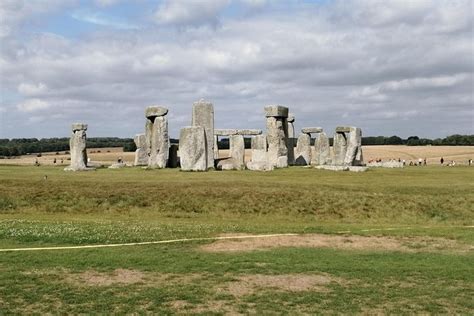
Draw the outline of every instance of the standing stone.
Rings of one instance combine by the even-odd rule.
[[[273,170],[273,167],[268,165],[267,156],[267,140],[266,135],[259,135],[251,137],[251,160],[247,164],[247,168],[251,170],[258,171]]]
[[[347,149],[347,142],[345,133],[336,131],[334,135],[333,144],[333,150],[334,154],[333,165],[343,165]]]
[[[288,164],[290,165],[294,165],[295,163],[295,154],[294,150],[295,144],[295,131],[294,126],[295,116],[291,113],[289,113],[287,121],[288,123],[288,140],[287,144],[288,154]]]
[[[206,145],[207,168],[214,168],[214,154],[215,156],[214,147],[214,113],[213,104],[209,102],[202,100],[193,103],[192,122],[191,126],[201,126],[205,129]]]
[[[87,165],[86,137],[86,131],[89,125],[81,123],[73,123],[72,126],[72,134],[70,140],[70,146],[71,162],[70,166],[67,167],[63,170],[68,171],[94,170],[92,168],[88,168]]]
[[[363,164],[362,147],[362,135],[361,128],[354,127],[350,127],[350,130],[347,137],[347,148],[345,157],[344,161],[344,165],[355,166],[359,166]]]
[[[236,166],[240,169],[244,169],[245,167],[245,150],[244,137],[241,135],[233,135],[229,137],[230,147],[230,157],[235,160]]]
[[[288,116],[288,108],[280,105],[274,105],[265,107],[267,134],[268,150],[267,157],[269,165],[273,167],[282,168],[288,167],[288,148],[287,150],[288,128],[287,118]]]
[[[179,165],[178,149],[178,145],[176,144],[171,144],[169,150],[168,167],[171,168],[177,168]]]
[[[245,152],[244,137],[241,135],[229,135],[230,151],[229,149],[230,154],[230,158],[220,160],[217,165],[217,169],[222,170],[241,170],[245,169]]]
[[[207,145],[204,127],[200,126],[189,126],[181,129],[180,133],[179,146],[179,150],[181,170],[188,171],[207,171],[207,160],[208,156]]]
[[[146,147],[146,139],[145,134],[136,134],[134,138],[134,140],[137,150],[136,148],[135,155],[134,166],[144,166],[148,164],[148,157]]]
[[[311,164],[314,165],[325,165],[329,163],[330,157],[330,148],[329,139],[324,131],[319,133],[317,133],[317,136],[315,140],[314,149],[314,153],[312,157]]]
[[[218,135],[214,135],[214,160],[218,160],[219,158],[218,140]]]
[[[310,135],[305,133],[301,133],[298,138],[295,153],[295,164],[298,165],[302,166],[309,165],[311,161],[311,139]]]
[[[168,123],[167,117],[168,109],[157,106],[151,106],[146,108],[145,114],[147,121],[146,120],[145,131],[146,144],[148,159],[148,167],[153,168],[166,168],[169,155],[169,146]]]

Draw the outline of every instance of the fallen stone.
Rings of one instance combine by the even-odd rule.
[[[200,126],[191,126],[182,128],[180,132],[179,151],[181,170],[188,171],[207,171],[207,144],[206,140],[204,127]]]
[[[391,168],[404,168],[403,162],[399,162],[395,160],[390,160],[392,161],[373,162],[369,162],[365,165],[368,167],[372,167]]]
[[[126,167],[126,164],[122,162],[120,163],[115,163],[108,167],[110,169],[118,169]]]

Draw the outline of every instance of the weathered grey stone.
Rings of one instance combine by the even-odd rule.
[[[87,165],[86,136],[87,124],[79,123],[73,123],[72,126],[72,134],[70,140],[70,144],[71,164],[63,170],[68,171],[78,171],[93,170],[93,168],[88,168]]]
[[[395,160],[391,160],[389,161],[375,162],[375,161],[366,163],[367,167],[373,167],[392,168],[404,168],[404,166],[403,162],[400,162]]]
[[[245,169],[245,152],[244,137],[241,135],[233,135],[229,137],[230,151],[230,159],[231,157],[234,163],[234,168],[232,169],[241,170]]]
[[[354,166],[363,165],[362,146],[362,133],[360,128],[355,127],[351,127],[347,137],[347,147],[346,154],[344,160],[344,165]]]
[[[348,166],[334,165],[318,165],[320,166],[315,166],[316,169],[324,170],[339,171],[349,171],[349,167]]]
[[[200,126],[191,126],[182,128],[180,132],[179,147],[179,151],[181,170],[188,171],[207,171],[207,144],[204,127]]]
[[[343,126],[339,126],[338,128],[337,126],[335,132],[338,133],[349,133],[351,131],[351,127]]]
[[[150,119],[150,118],[162,116],[166,115],[168,113],[168,109],[164,107],[158,106],[150,106],[146,108],[145,113],[145,117]]]
[[[267,140],[268,146],[267,159],[270,166],[281,168],[288,166],[288,150],[287,146],[288,138],[288,125],[287,120],[288,108],[281,106],[268,106],[264,108],[266,113]]]
[[[297,141],[297,145],[295,151],[295,164],[298,165],[302,166],[309,165],[311,161],[311,139],[309,134],[303,133],[301,134],[300,134]]]
[[[269,105],[264,108],[266,117],[282,117],[287,118],[289,112],[288,107],[283,106],[279,105]]]
[[[215,160],[219,159],[219,155],[218,140],[218,135],[214,135],[214,160]]]
[[[169,148],[169,152],[168,165],[169,168],[176,168],[179,166],[179,162],[178,149],[179,148],[178,144],[171,144]]]
[[[243,135],[246,136],[258,135],[262,134],[262,130],[256,129],[215,129],[214,132],[215,135],[220,136]]]
[[[251,159],[246,165],[248,170],[258,171],[262,171],[273,170],[273,166],[269,166],[267,159],[267,140],[266,135],[258,135],[251,138]]]
[[[288,164],[290,165],[294,165],[295,163],[295,147],[296,143],[295,138],[295,131],[294,126],[295,116],[291,113],[290,112],[287,120],[288,128],[287,148],[288,150]]]
[[[347,142],[345,133],[341,132],[337,132],[334,134],[333,145],[333,152],[334,154],[333,165],[343,165],[347,149]]]
[[[295,119],[295,117],[293,113],[289,113],[288,116],[287,120],[288,122],[289,123],[294,123]]]
[[[315,133],[319,133],[323,132],[323,128],[319,127],[304,127],[306,128],[302,128],[301,132],[303,133],[310,134]]]
[[[201,99],[201,100],[193,103],[192,122],[191,126],[201,126],[205,129],[206,147],[206,162],[207,168],[214,168],[214,114],[213,103],[205,101]]]
[[[156,106],[151,106],[146,109],[146,113],[145,136],[146,147],[148,158],[148,168],[166,168],[169,155],[169,146],[168,123],[166,113],[169,111],[165,108]],[[161,115],[154,115],[156,114],[163,114]]]
[[[312,165],[327,165],[330,158],[330,148],[329,139],[326,134],[327,133],[322,132],[321,133],[317,133],[317,137],[315,138],[314,149],[312,153],[311,162]]]
[[[136,134],[134,138],[134,141],[137,149],[136,149],[135,153],[134,166],[144,166],[148,164],[148,157],[147,152],[146,139],[145,134]]]
[[[324,170],[338,171],[342,171],[359,172],[364,172],[368,170],[368,168],[367,167],[359,166],[345,166],[325,165],[321,165],[314,168]]]
[[[118,162],[120,163],[114,163],[110,166],[107,168],[112,169],[118,169],[126,167],[126,164],[122,162]]]

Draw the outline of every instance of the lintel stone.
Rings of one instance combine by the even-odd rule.
[[[214,135],[221,136],[244,135],[242,136],[248,135],[252,136],[253,135],[260,135],[262,134],[262,130],[256,129],[215,129],[214,131]]]
[[[83,130],[87,130],[88,126],[88,124],[80,123],[73,123],[72,126],[72,131],[75,132],[73,131]]]
[[[338,126],[340,127],[336,127],[335,132],[338,133],[348,133],[350,132],[352,128],[351,127],[343,126]]]
[[[288,116],[289,111],[288,107],[283,106],[279,105],[270,105],[265,107],[264,106],[265,116],[268,117],[282,117],[287,118]]]
[[[318,133],[319,133],[323,132],[323,128],[319,127],[304,127],[306,128],[302,128],[301,132],[305,134]]]
[[[145,117],[147,118],[163,116],[167,114],[168,113],[168,109],[164,107],[158,106],[150,106],[146,108],[145,113]]]

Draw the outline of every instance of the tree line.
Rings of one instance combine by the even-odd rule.
[[[45,138],[41,139],[33,138],[16,138],[14,139],[0,139],[0,156],[5,157],[48,152],[64,152],[69,151],[69,138]],[[406,139],[397,136],[385,137],[387,136],[365,137],[362,138],[362,145],[401,145],[416,146],[429,145],[438,146],[442,145],[455,146],[474,146],[474,135],[460,135],[456,134],[443,138],[429,139],[416,136],[411,136]],[[117,147],[123,147],[124,151],[135,151],[136,147],[132,138],[104,137],[92,137],[87,139],[87,148],[94,148]],[[229,148],[229,143],[228,139],[223,139],[219,141],[219,148],[224,149]],[[245,147],[250,149],[250,138],[245,138]],[[170,139],[171,143],[178,143],[178,139]],[[332,138],[330,142],[332,145]]]

